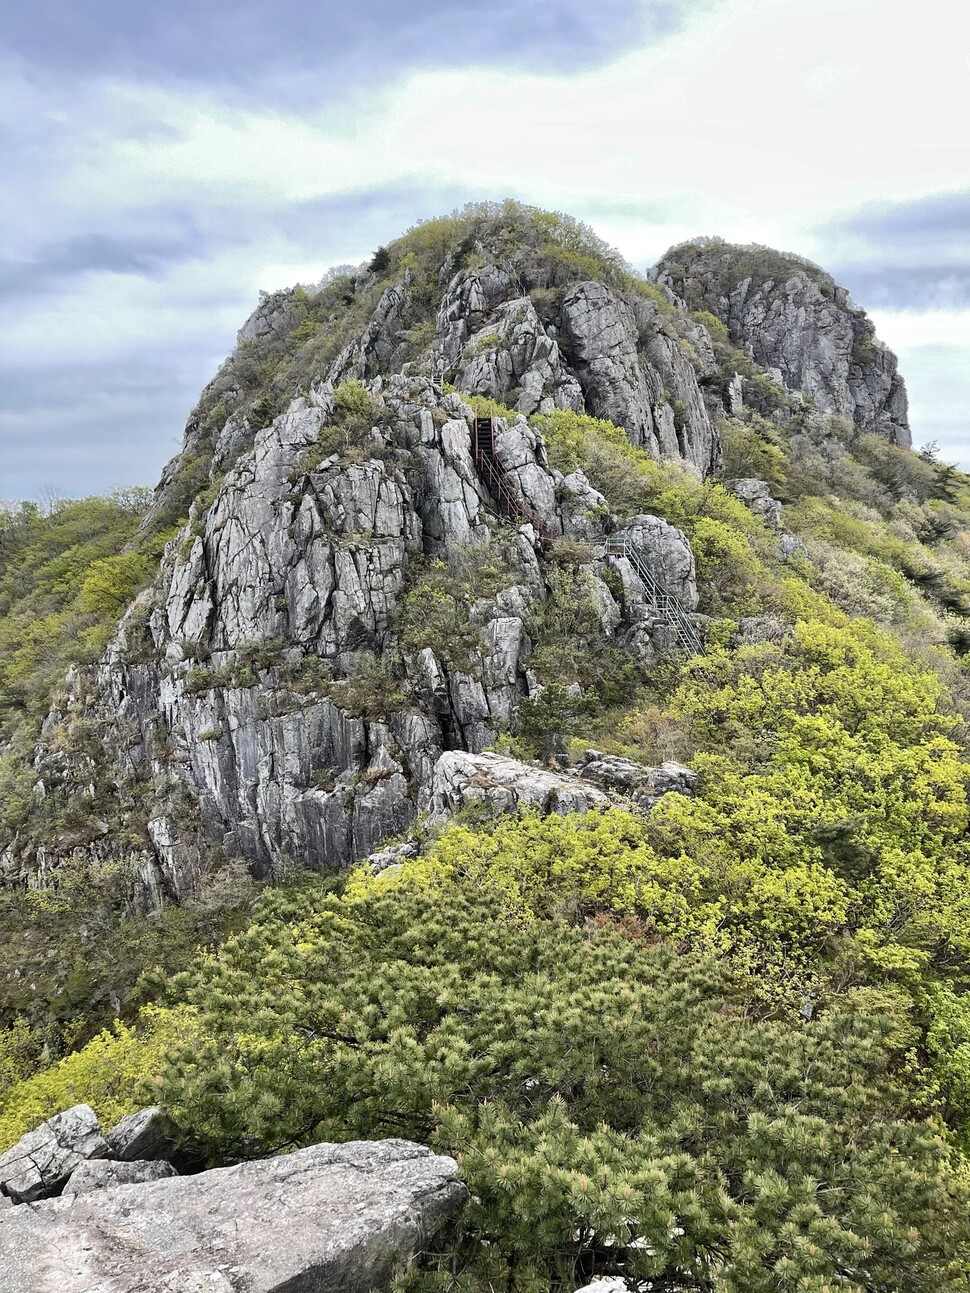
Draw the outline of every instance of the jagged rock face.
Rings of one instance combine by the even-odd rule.
[[[0,1265],[5,1293],[126,1293],[210,1291],[214,1293],[282,1293],[286,1291],[368,1293],[389,1283],[461,1207],[467,1197],[454,1161],[404,1140],[314,1146],[285,1156],[182,1177],[94,1189],[0,1212]]]
[[[150,788],[147,830],[152,846],[137,857],[142,905],[153,906],[193,891],[213,845],[262,876],[287,860],[326,870],[368,855],[437,802],[442,763],[451,750],[478,754],[515,723],[518,706],[539,687],[531,672],[531,625],[548,595],[553,547],[529,523],[515,529],[502,520],[473,463],[469,408],[425,377],[399,377],[369,382],[375,423],[353,455],[320,457],[318,440],[333,431],[334,388],[322,382],[263,430],[227,476],[214,503],[169,548],[157,585],[133,604],[98,671],[87,715],[111,725],[107,775]],[[606,551],[606,534],[616,526],[604,501],[579,471],[566,478],[549,466],[541,436],[522,418],[493,420],[494,452],[512,494],[527,502],[546,536],[571,535],[590,543],[585,579],[605,634],[647,663],[671,642],[637,573]],[[508,564],[503,586],[471,604],[469,616],[478,644],[472,659],[446,658],[432,646],[402,650],[401,619],[405,596],[430,559],[451,561],[500,541]],[[657,518],[642,515],[626,528],[662,581],[691,609],[697,600],[692,554],[682,533]],[[37,861],[27,851],[13,861],[29,876]],[[619,574],[617,597],[597,574]],[[110,857],[110,834],[98,846]]]
[[[894,354],[878,340],[868,316],[829,275],[804,261],[759,248],[741,247],[713,241],[673,248],[652,271],[653,277],[693,308],[709,311],[727,325],[732,341],[768,371],[774,370],[789,389],[810,396],[815,410],[846,415],[861,431],[878,433],[903,446],[911,446],[906,393]]]
[[[508,489],[534,523],[512,526],[502,521],[472,457],[469,407],[445,383],[513,405],[523,414],[571,408],[616,422],[635,444],[708,473],[719,463],[713,418],[728,406],[743,413],[744,382],[729,387],[711,335],[684,307],[711,309],[758,362],[784,369],[779,379],[903,442],[906,406],[892,360],[846,295],[793,261],[776,277],[730,276],[734,260],[710,247],[685,266],[668,256],[656,270],[657,288],[641,290],[621,275],[536,290],[479,244],[472,269],[453,248],[429,285],[403,268],[386,282],[365,270],[339,288],[360,309],[291,402],[276,400],[258,417],[231,383],[243,379],[228,360],[219,381],[226,408],[217,418],[206,398],[190,417],[181,458],[166,468],[156,505],[167,517],[199,461],[220,474],[214,503],[194,508],[189,526],[169,548],[155,586],[131,607],[94,678],[76,679],[64,713],[50,717],[51,730],[75,714],[111,728],[102,772],[40,742],[35,761],[39,787],[107,782],[138,786],[149,810],[124,848],[108,826],[82,850],[98,864],[122,859],[139,870],[141,903],[150,907],[193,891],[214,845],[262,876],[284,861],[331,869],[372,853],[433,803],[451,753],[479,754],[514,723],[522,700],[539,692],[530,664],[534,627],[551,587],[552,539],[583,540],[591,549],[583,577],[604,635],[647,668],[678,639],[631,562],[606,545],[607,536],[630,538],[659,584],[691,613],[699,604],[693,558],[685,536],[660,518],[640,515],[622,527],[581,470],[564,477],[549,465],[541,435],[523,417],[493,420],[494,456]],[[479,641],[471,659],[401,635],[406,597],[429,560],[452,562],[466,549],[484,551],[503,534],[508,580],[468,608],[469,629]],[[286,344],[302,309],[294,293],[266,297],[239,334],[242,357]],[[374,405],[373,426],[350,446],[334,439],[335,387],[350,378],[366,383]],[[0,852],[0,873],[15,882],[43,883],[62,859],[18,840]]]
[[[607,285],[597,282],[584,282],[569,290],[562,304],[563,328],[589,412],[624,427],[631,441],[656,456],[687,460],[707,474],[717,465],[717,442],[698,384],[697,375],[677,339],[666,328],[658,305],[642,299],[632,305],[618,297]]]
[[[122,1117],[117,1124],[106,1133],[111,1158],[120,1161],[149,1161],[167,1158],[175,1150],[165,1134],[163,1111],[155,1105]]]
[[[334,383],[350,378],[361,380],[396,371],[403,361],[404,348],[400,338],[408,302],[409,278],[406,273],[401,281],[385,290],[370,321],[358,338],[348,344],[333,363],[329,376]]]
[[[454,383],[459,390],[492,398],[525,414],[546,413],[558,408],[584,411],[583,392],[575,376],[568,370],[556,341],[548,335],[528,297],[513,298],[496,306],[493,312],[456,352],[455,342],[465,329],[456,326],[447,296],[439,319],[443,328],[441,351],[444,362],[456,365]],[[467,282],[461,281],[456,290],[463,295]]]
[[[110,1149],[101,1132],[96,1115],[89,1105],[80,1104],[54,1116],[26,1135],[12,1147],[0,1156],[0,1193],[15,1203],[28,1203],[57,1192],[79,1165],[86,1160],[107,1158]]]

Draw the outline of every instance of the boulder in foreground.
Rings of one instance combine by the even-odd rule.
[[[435,1232],[460,1209],[467,1195],[454,1161],[405,1140],[317,1145],[285,1156],[146,1184],[121,1186],[4,1210],[0,1215],[0,1262],[4,1293],[152,1293],[201,1289],[223,1293],[325,1293],[365,1293],[383,1286],[408,1265]]]
[[[110,1148],[101,1133],[96,1114],[87,1104],[79,1104],[50,1118],[0,1156],[0,1192],[16,1203],[27,1203],[57,1192],[81,1163],[87,1160],[106,1158]]]

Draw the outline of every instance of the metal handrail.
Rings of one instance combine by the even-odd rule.
[[[499,511],[509,519],[514,518],[531,524],[540,536],[547,539],[552,537],[552,531],[530,505],[510,486],[507,475],[495,454],[492,438],[492,418],[480,419],[476,417],[473,421],[472,433],[473,455],[476,467],[487,488],[499,506]],[[480,422],[488,427],[489,437],[485,442],[480,435]]]
[[[608,554],[622,556],[628,559],[646,589],[652,605],[663,622],[676,629],[679,643],[690,655],[703,654],[703,643],[695,627],[678,598],[660,585],[646,563],[640,551],[626,535],[615,538],[609,538],[606,545]]]

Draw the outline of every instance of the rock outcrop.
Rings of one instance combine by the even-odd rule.
[[[532,807],[544,812],[568,813],[608,807],[610,798],[594,785],[579,778],[532,766],[496,753],[472,754],[454,751],[444,754],[436,764],[429,791],[429,815],[432,821],[445,817],[459,809],[474,809],[493,816],[519,807]]]
[[[699,778],[697,773],[674,761],[666,761],[655,767],[644,766],[622,757],[608,755],[594,749],[586,750],[577,768],[577,775],[586,782],[594,782],[610,790],[618,790],[632,798],[637,807],[650,810],[665,794],[674,793],[690,797],[694,795]]]
[[[725,482],[727,488],[755,514],[761,518],[769,527],[776,530],[780,528],[782,506],[781,502],[772,496],[770,487],[767,482],[754,478],[737,478]]]
[[[515,726],[522,703],[540,696],[533,642],[558,578],[556,549],[587,545],[578,595],[590,603],[605,639],[645,669],[685,639],[657,607],[669,593],[689,616],[699,605],[693,554],[684,534],[659,516],[618,517],[581,469],[563,473],[552,467],[535,413],[572,410],[611,420],[638,446],[703,475],[718,467],[717,418],[745,414],[744,401],[771,367],[775,379],[827,409],[906,443],[905,399],[892,356],[873,338],[871,323],[822,272],[792,258],[707,242],[673,250],[644,282],[579,230],[501,209],[428,265],[409,255],[336,276],[314,297],[295,291],[267,295],[239,333],[239,344],[188,419],[182,453],[165,471],[148,524],[190,519],[168,548],[154,584],[131,605],[98,667],[75,671],[32,756],[35,800],[52,803],[77,791],[106,805],[85,840],[0,839],[0,881],[43,886],[66,860],[122,865],[137,877],[137,901],[150,908],[192,893],[213,855],[264,875],[291,861],[331,869],[377,852],[387,838],[407,834],[419,813],[456,797],[444,788],[450,755],[478,755]],[[436,561],[449,568],[502,567],[503,578],[461,604],[462,624],[439,631],[408,602]],[[486,395],[519,412],[493,418],[491,448],[501,488],[487,484],[472,449],[473,410],[462,395]],[[776,502],[753,480],[733,486],[768,524],[776,523]],[[336,390],[351,379],[367,387],[355,420],[344,424]],[[735,345],[725,361],[718,327],[686,308],[723,318]],[[101,734],[103,749],[63,737],[75,726]],[[616,546],[625,539],[641,554],[641,571]],[[747,353],[744,380],[730,364]]]
[[[80,1104],[50,1118],[0,1156],[0,1193],[16,1204],[28,1203],[57,1193],[68,1180],[75,1169],[88,1160],[108,1158],[110,1152],[109,1145],[103,1136],[95,1113],[88,1105]]]
[[[847,416],[861,432],[878,432],[903,447],[911,445],[906,392],[894,355],[876,336],[871,320],[832,277],[809,262],[757,246],[741,247],[711,239],[680,245],[667,253],[651,273],[655,280],[692,309],[711,312],[727,326],[732,341],[790,390],[809,397],[815,410]]]
[[[624,427],[631,441],[659,457],[678,458],[691,462],[706,474],[717,465],[717,442],[693,368],[676,336],[666,325],[659,305],[647,299],[624,300],[602,282],[582,282],[570,290],[562,301],[563,329],[589,412]]]
[[[532,526],[508,527],[475,468],[468,406],[426,377],[399,377],[369,383],[374,425],[356,450],[319,457],[318,444],[334,425],[334,387],[322,382],[263,430],[224,481],[215,501],[169,549],[159,579],[129,610],[98,671],[86,716],[101,721],[107,734],[107,778],[157,788],[146,813],[151,849],[128,860],[138,871],[141,904],[150,907],[191,892],[213,845],[264,875],[285,858],[331,869],[373,853],[384,839],[407,832],[420,812],[442,802],[440,760],[452,750],[478,754],[515,723],[518,706],[539,687],[531,673],[530,625],[547,600],[552,553]],[[628,561],[607,554],[610,529],[640,546],[659,580],[691,610],[697,603],[693,558],[683,533],[655,516],[637,516],[620,531],[603,499],[579,471],[566,478],[550,467],[541,435],[523,419],[494,419],[494,451],[511,495],[519,495],[541,519],[545,535],[578,535],[590,546],[582,582],[607,635],[645,663],[677,642],[657,619],[652,599]],[[468,634],[474,650],[466,659],[435,644],[408,651],[400,674],[401,622],[409,589],[433,560],[474,564],[483,559],[505,563],[504,585],[471,604]],[[51,786],[93,776],[90,767],[71,769],[61,751],[39,752],[38,773]],[[601,576],[613,570],[613,592]]]
[[[179,1175],[171,1163],[159,1160],[144,1160],[116,1161],[104,1159],[83,1162],[72,1172],[63,1192],[66,1196],[115,1187],[119,1185],[144,1184]]]
[[[255,1293],[331,1293],[368,1293],[389,1283],[461,1207],[467,1195],[453,1160],[406,1141],[390,1141],[315,1146],[284,1156],[198,1174],[97,1189],[0,1211],[0,1263],[4,1293]]]
[[[122,1117],[105,1135],[111,1158],[123,1162],[143,1160],[157,1160],[169,1158],[173,1148],[165,1131],[163,1110],[153,1106]]]

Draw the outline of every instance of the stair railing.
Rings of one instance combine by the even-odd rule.
[[[679,599],[660,585],[647,564],[643,554],[627,535],[607,539],[607,551],[609,555],[624,557],[628,560],[642,583],[661,622],[675,629],[679,645],[691,656],[703,653],[703,642]]]
[[[496,503],[501,514],[508,518],[531,524],[540,536],[546,539],[555,537],[554,533],[538,514],[511,485],[508,476],[497,457],[494,448],[492,419],[475,417],[472,426],[472,441],[474,462],[480,477]]]

